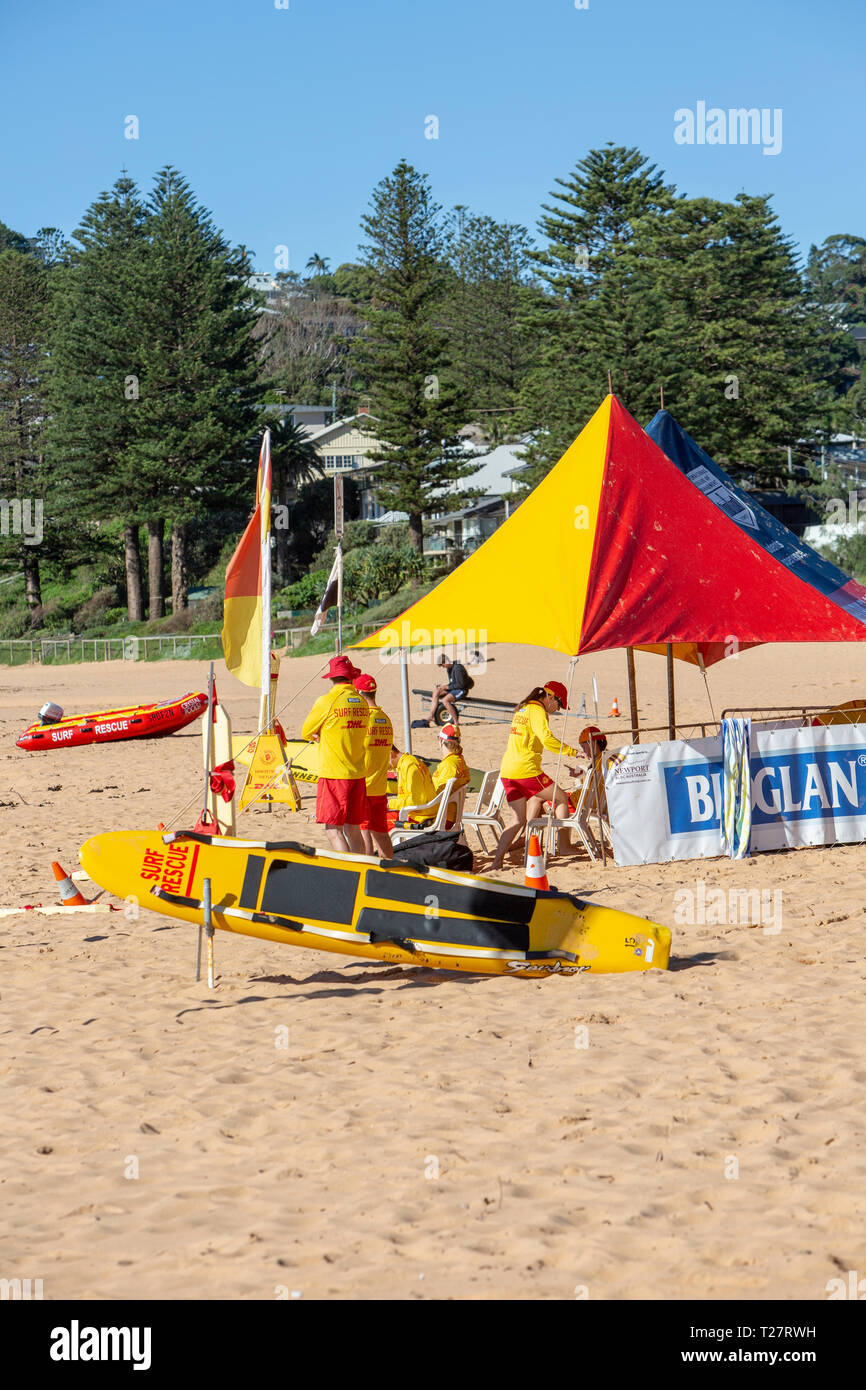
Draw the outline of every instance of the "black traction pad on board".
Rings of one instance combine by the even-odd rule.
[[[299,864],[283,861],[274,861],[269,867],[260,906],[261,911],[307,922],[323,922],[351,926],[360,879],[360,872],[344,871],[313,864]]]
[[[397,940],[408,939],[418,943],[428,942],[438,944],[447,943],[491,949],[525,951],[529,948],[529,929],[525,926],[450,917],[427,917],[420,913],[415,914],[365,907],[361,912],[357,929],[377,940]]]
[[[534,896],[504,893],[481,886],[457,884],[434,879],[417,882],[413,878],[394,875],[378,870],[367,870],[366,893],[368,897],[424,907],[431,896],[436,898],[438,911],[445,913],[458,912],[503,922],[529,924],[536,904]]]

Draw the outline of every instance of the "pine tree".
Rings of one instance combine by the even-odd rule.
[[[420,554],[423,550],[423,513],[434,507],[440,511],[456,510],[475,494],[468,490],[456,494],[453,485],[471,476],[478,468],[462,449],[456,434],[467,418],[468,395],[452,370],[447,348],[447,332],[440,326],[445,280],[443,265],[444,243],[440,208],[433,202],[427,178],[403,160],[374,190],[370,211],[361,221],[369,243],[362,248],[368,266],[378,273],[378,285],[358,358],[372,383],[371,424],[380,441],[380,449],[369,456],[378,462],[377,491],[381,503],[408,513],[410,542]]]
[[[447,295],[446,320],[449,328],[452,359],[469,393],[471,410],[479,416],[487,434],[497,437],[509,431],[519,391],[530,363],[529,345],[522,324],[529,287],[530,239],[526,229],[517,224],[499,223],[490,217],[469,215],[464,207],[457,207],[449,219],[447,251],[451,280]]]
[[[0,533],[0,561],[14,571],[23,570],[26,602],[31,612],[41,606],[39,550],[44,537],[45,515],[44,479],[41,468],[41,439],[45,414],[44,378],[49,297],[47,271],[34,256],[17,248],[0,251],[0,502],[2,526]]]
[[[253,462],[252,438],[256,426],[257,372],[252,331],[258,319],[246,281],[251,269],[245,250],[229,247],[178,171],[168,166],[159,172],[148,204],[147,241],[138,266],[136,301],[140,305],[141,376],[135,435],[131,446],[149,539],[151,618],[162,615],[163,526],[171,525],[173,611],[187,607],[186,548],[189,522],[249,492],[249,465]]]
[[[643,293],[654,323],[647,333],[666,403],[677,419],[726,470],[771,486],[787,477],[787,446],[796,451],[812,425],[821,422],[830,399],[831,345],[826,319],[808,306],[792,244],[781,232],[768,198],[739,194],[733,204],[707,199],[680,200],[667,218],[637,239],[626,259],[652,266],[651,286],[644,275]]]
[[[523,427],[534,432],[534,442],[526,453],[534,483],[560,458],[608,390],[608,370],[615,390],[626,404],[635,404],[635,357],[647,326],[644,305],[630,291],[620,259],[631,248],[637,223],[662,216],[675,200],[674,190],[637,149],[610,145],[589,152],[566,180],[559,179],[550,204],[544,205],[538,228],[548,245],[532,254],[535,270],[547,293],[529,299],[524,328],[532,344],[533,365],[522,388],[520,419]]]
[[[145,214],[135,183],[124,174],[89,207],[65,261],[57,270],[49,381],[50,424],[47,446],[53,475],[67,488],[70,506],[78,515],[100,523],[119,518],[123,523],[128,615],[131,621],[143,618],[139,532],[143,518],[141,489],[131,450],[135,434],[142,352],[141,305],[137,297],[141,260],[146,243]]]
[[[866,375],[863,364],[866,359],[866,343],[853,337],[853,327],[866,325],[866,239],[851,235],[834,235],[825,239],[820,247],[811,246],[806,269],[806,286],[810,302],[826,316],[831,337],[832,369],[831,384],[834,396],[833,417],[837,424],[860,435],[866,434]]]

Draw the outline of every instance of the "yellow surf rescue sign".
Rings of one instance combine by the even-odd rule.
[[[293,811],[298,811],[301,804],[297,786],[286,758],[280,738],[276,732],[266,732],[259,735],[253,748],[249,769],[238,804],[239,811],[260,800],[285,804]]]

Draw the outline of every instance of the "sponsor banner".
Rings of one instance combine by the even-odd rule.
[[[753,731],[750,753],[752,800],[751,852],[812,845],[866,841],[866,726],[833,726]],[[605,782],[615,863],[625,865],[721,855],[722,765],[721,737],[635,746],[623,749],[607,770]]]

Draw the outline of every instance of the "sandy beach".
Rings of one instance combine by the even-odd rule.
[[[575,859],[552,862],[551,883],[670,925],[674,934],[671,971],[530,981],[397,968],[216,933],[217,990],[194,984],[195,930],[154,914],[20,917],[0,920],[2,1087],[0,1277],[42,1279],[45,1299],[826,1299],[828,1281],[865,1268],[866,1148],[862,1118],[866,854],[861,845],[626,869]],[[201,778],[199,725],[162,740],[26,754],[13,741],[49,698],[71,714],[206,689],[203,663],[114,664],[0,669],[2,906],[57,902],[51,860],[76,869],[80,843],[99,831],[156,826],[196,798]],[[866,694],[866,650],[853,646],[780,646],[752,650],[709,671],[713,706],[837,702]],[[781,891],[782,931],[770,935],[759,925],[674,925],[674,893],[697,884]],[[568,679],[568,659],[527,647],[497,647],[475,693],[515,701],[540,679]],[[241,835],[302,838],[325,848],[308,790],[302,812],[252,810],[239,819]],[[321,689],[319,657],[283,662],[279,700],[291,735]],[[597,671],[603,727],[614,696],[629,722],[624,653],[581,659],[573,679],[577,700]],[[637,654],[641,722],[665,723],[665,660]],[[466,719],[466,758],[474,767],[498,767],[507,729]],[[253,731],[259,698],[217,666],[217,687],[238,732]],[[678,664],[678,714],[683,723],[712,717],[700,672]],[[399,737],[399,669],[366,657]],[[430,666],[412,666],[409,685],[430,686]],[[415,751],[435,753],[435,732],[422,731]]]

